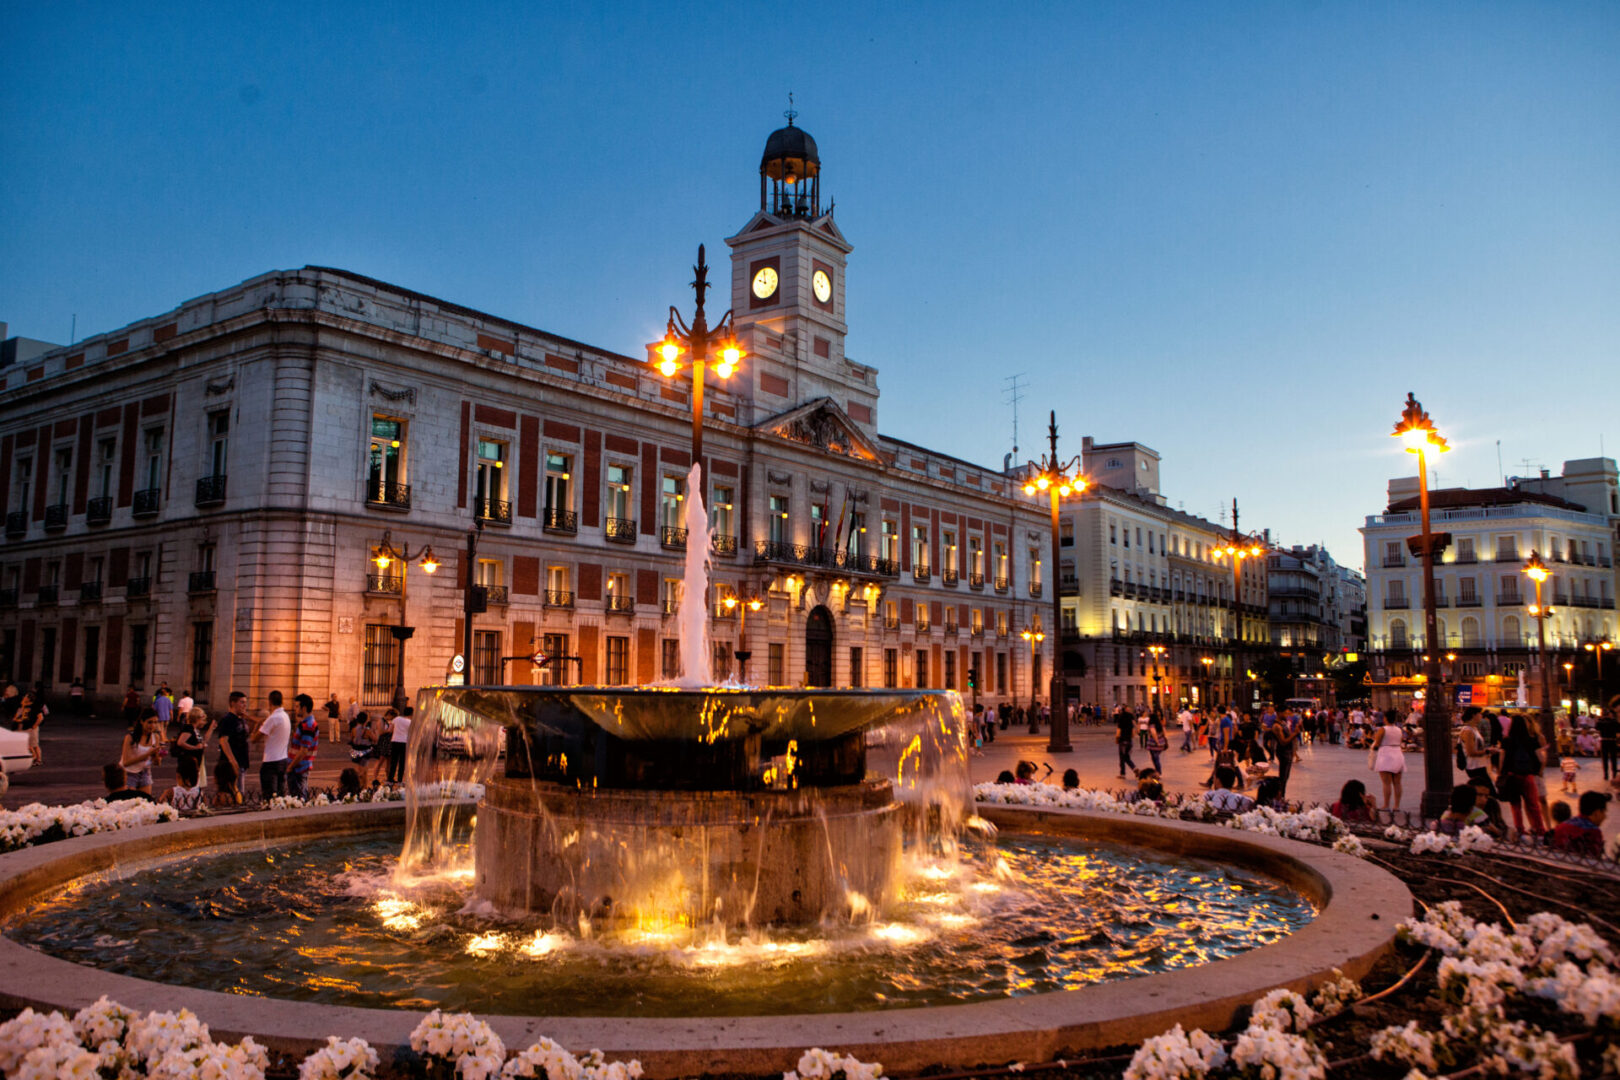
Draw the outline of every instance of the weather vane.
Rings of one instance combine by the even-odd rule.
[[[794,107],[793,97],[793,93],[789,92],[789,109],[784,111],[784,115],[787,120],[789,126],[792,126],[793,122],[799,114]]]

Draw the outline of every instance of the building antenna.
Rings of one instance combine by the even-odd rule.
[[[76,343],[76,313],[73,313],[70,332],[70,346]]]
[[[1012,410],[1012,454],[1015,459],[1019,454],[1018,431],[1018,406],[1025,396],[1024,391],[1025,385],[1022,381],[1025,377],[1024,373],[1017,373],[1004,378],[1005,387],[1003,391],[1004,401],[1009,404]]]
[[[1502,465],[1501,440],[1497,439],[1496,446],[1498,459],[1500,484],[1502,487],[1506,487],[1505,478],[1505,472]]]

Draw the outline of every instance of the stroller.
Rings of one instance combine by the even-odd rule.
[[[1371,737],[1369,727],[1364,723],[1351,723],[1347,725],[1345,737],[1345,745],[1351,749],[1364,749],[1369,746]]]

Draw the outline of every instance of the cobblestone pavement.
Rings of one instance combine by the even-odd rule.
[[[0,802],[9,809],[31,802],[68,803],[101,795],[101,764],[117,760],[124,728],[118,719],[67,716],[54,712],[41,738],[46,764],[13,777],[10,789]],[[1135,786],[1134,778],[1120,779],[1112,727],[1076,726],[1071,732],[1072,753],[1047,754],[1048,735],[1031,736],[1016,729],[998,732],[995,741],[973,752],[971,771],[974,782],[992,782],[1002,770],[1014,770],[1019,760],[1033,760],[1039,767],[1038,778],[1060,784],[1063,770],[1075,767],[1083,787],[1114,790]],[[1361,778],[1376,797],[1380,793],[1378,778],[1368,767],[1366,751],[1324,744],[1304,748],[1294,765],[1288,796],[1304,802],[1332,803],[1346,779]],[[1170,750],[1160,753],[1165,787],[1171,791],[1198,792],[1211,767],[1207,750],[1182,753],[1178,731],[1172,735]],[[312,788],[335,786],[339,772],[350,763],[346,744],[323,741],[312,773]],[[1416,810],[1423,785],[1421,753],[1409,753],[1402,807]],[[1577,790],[1602,787],[1601,768],[1596,758],[1580,758]],[[172,761],[159,768],[154,794],[173,782]],[[1561,793],[1559,778],[1549,770],[1550,797],[1575,802],[1575,796]],[[1604,833],[1611,838],[1620,833],[1620,810],[1617,806],[1605,824]],[[1137,767],[1150,765],[1151,756],[1136,743],[1131,751]],[[248,787],[257,785],[256,752]],[[218,752],[210,751],[209,768]]]

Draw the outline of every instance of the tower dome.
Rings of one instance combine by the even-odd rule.
[[[787,125],[771,133],[767,140],[760,166],[760,208],[778,217],[819,217],[819,183],[820,161],[816,142],[809,133],[795,126],[796,112],[790,108],[787,112]]]

